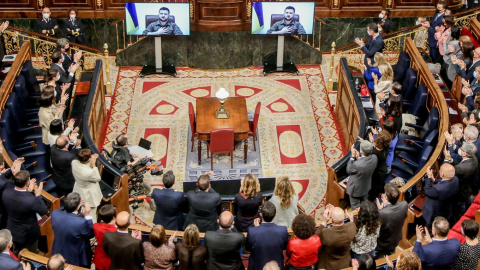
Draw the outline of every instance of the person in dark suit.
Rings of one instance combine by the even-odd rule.
[[[397,202],[400,195],[399,189],[394,184],[388,184],[384,186],[385,192],[382,196],[382,203],[379,202],[378,197],[376,201],[382,221],[379,238],[377,239],[376,256],[378,258],[382,258],[386,255],[390,255],[394,253],[397,246],[402,238],[402,230],[408,211],[408,203],[405,201]]]
[[[232,213],[224,210],[217,221],[220,226],[220,229],[215,231],[207,231],[204,238],[209,256],[207,262],[207,269],[212,270],[219,269],[217,270],[226,269],[237,270],[244,269],[240,255],[240,249],[241,249],[245,239],[242,233],[234,232],[232,230],[234,223],[234,218]]]
[[[200,244],[200,239],[198,227],[194,224],[190,224],[184,229],[183,241],[175,244],[175,250],[176,256],[179,262],[178,270],[206,270],[207,249],[204,245]]]
[[[40,236],[40,229],[37,218],[37,214],[42,216],[47,214],[48,210],[41,196],[43,188],[43,181],[36,187],[36,179],[30,179],[29,171],[22,170],[14,175],[14,189],[5,189],[2,195],[2,200],[8,215],[7,224],[6,228],[10,230],[13,236],[13,248],[12,250],[15,255],[24,248],[26,248],[32,252],[37,252],[38,242]]]
[[[213,231],[218,229],[217,219],[218,217],[217,208],[219,207],[221,200],[220,195],[211,189],[210,179],[208,175],[201,175],[198,180],[197,183],[198,190],[190,190],[186,195],[189,206],[189,212],[186,218],[184,228],[190,224],[196,224],[200,232]]]
[[[65,212],[58,209],[53,211],[51,217],[52,226],[55,236],[52,248],[52,254],[60,253],[71,264],[87,268],[89,268],[91,264],[91,255],[90,239],[94,237],[92,217],[90,215],[90,207],[88,203],[82,203],[80,195],[76,192],[72,192],[65,197],[64,204]],[[78,214],[81,214],[85,217],[79,217]]]
[[[433,62],[437,63],[437,57],[438,59],[440,55],[439,50],[437,45],[437,41],[435,38],[435,34],[437,31],[438,27],[442,26],[443,24],[443,18],[445,15],[445,11],[447,7],[447,2],[443,1],[439,1],[441,2],[438,2],[436,12],[432,19],[429,23],[425,23],[428,28],[428,35],[427,40],[430,47],[430,56]]]
[[[432,231],[433,239],[431,238],[427,228],[423,228],[417,224],[416,230],[417,240],[412,251],[417,254],[421,261],[423,270],[450,270],[456,261],[460,250],[460,243],[457,238],[450,239],[446,239],[449,231],[449,222],[444,217],[438,216],[433,223]],[[429,243],[423,246],[422,241]],[[423,233],[425,233],[425,238],[423,234]]]
[[[58,32],[58,24],[56,19],[55,18],[51,18],[51,13],[49,8],[45,7],[42,11],[42,17],[41,19],[37,19],[37,32],[44,35],[49,36],[56,36]]]
[[[369,66],[374,64],[375,63],[374,58],[375,53],[380,52],[382,52],[384,47],[384,43],[383,39],[379,33],[378,32],[378,27],[375,23],[371,23],[367,25],[367,32],[370,37],[367,43],[363,43],[365,42],[360,38],[355,38],[355,43],[360,46],[362,51],[365,53],[364,64]],[[371,61],[371,63],[368,63],[367,61],[368,57]]]
[[[56,83],[61,85],[64,83],[74,83],[75,77],[74,79],[74,74],[77,69],[78,69],[79,65],[79,63],[72,63],[66,70],[63,66],[64,58],[62,51],[57,51],[52,54],[51,58],[52,60],[52,64],[50,68],[58,70],[60,74],[60,79]]]
[[[251,252],[249,260],[248,270],[261,269],[269,262],[273,260],[277,262],[281,269],[283,269],[283,265],[284,259],[283,252],[286,248],[288,241],[288,234],[286,226],[278,226],[272,222],[276,212],[276,208],[274,204],[266,200],[261,209],[262,223],[259,218],[254,221],[254,227],[249,227],[247,237],[245,249]]]
[[[475,75],[474,77],[475,70],[479,65],[480,67],[480,46],[479,48],[475,48],[473,51],[473,61],[469,64],[468,65],[462,60],[457,59],[454,55],[452,58],[452,64],[453,62],[455,68],[456,74],[460,76],[464,79],[470,82],[472,82],[476,80]]]
[[[444,152],[445,157],[445,161],[454,165],[455,171],[455,175],[458,179],[459,184],[459,188],[458,192],[455,197],[455,204],[454,221],[458,221],[464,213],[471,205],[470,197],[472,193],[472,182],[477,182],[479,169],[478,165],[478,161],[475,155],[477,150],[475,145],[470,142],[464,142],[459,152],[462,159],[458,164],[451,158],[450,151],[446,150]]]
[[[154,189],[151,197],[156,207],[154,218],[152,223],[162,225],[165,229],[170,230],[182,230],[183,226],[183,215],[181,210],[182,206],[185,202],[184,194],[174,189],[175,180],[175,176],[172,171],[168,171],[163,174],[163,179],[164,189]]]
[[[352,210],[355,210],[361,202],[367,200],[368,194],[371,188],[372,175],[377,165],[377,158],[375,155],[371,155],[372,151],[372,144],[368,141],[365,140],[360,143],[360,152],[355,149],[353,144],[351,148],[351,157],[347,165],[346,171],[349,175],[349,179],[347,183],[347,191],[349,195]]]
[[[9,25],[9,21],[5,21],[0,24],[0,61],[3,60],[3,59],[6,54],[6,50],[4,42],[4,36],[3,38],[4,32],[8,27]]]
[[[3,229],[1,230],[0,231],[0,261],[1,269],[4,270],[24,270],[28,269],[29,270],[31,269],[30,264],[22,262],[22,263],[19,262],[12,257],[9,252],[13,244],[12,239],[12,235],[8,229]]]
[[[69,54],[70,46],[70,41],[65,38],[61,38],[57,40],[57,46],[60,51],[61,51],[63,58],[62,66],[64,70],[68,70],[72,64],[77,64],[81,58],[82,57],[82,53],[81,51],[77,51],[71,55]]]
[[[430,166],[427,169],[427,177],[425,180],[425,194],[427,197],[424,203],[422,211],[422,215],[425,219],[427,228],[430,228],[435,217],[440,216],[450,219],[452,215],[453,198],[457,194],[459,185],[458,179],[455,175],[455,168],[451,165],[445,162],[440,168],[439,175],[441,179],[435,181],[433,171]]]
[[[2,194],[5,189],[13,189],[15,184],[10,180],[15,174],[21,170],[21,165],[24,161],[24,158],[20,158],[14,161],[12,167],[7,169],[5,168],[5,164],[4,159],[2,155],[0,155],[0,229],[6,228],[7,220],[8,215],[7,214],[6,209],[3,203],[2,198]]]
[[[142,265],[145,261],[143,253],[143,249],[141,241],[141,231],[133,231],[131,236],[128,231],[130,216],[128,212],[122,211],[117,215],[116,222],[118,230],[115,232],[105,232],[103,239],[103,247],[105,252],[111,259],[110,270],[118,270],[122,269],[137,270],[143,269]]]
[[[75,182],[75,179],[72,172],[72,168],[71,164],[73,160],[78,160],[78,150],[79,140],[76,141],[75,146],[69,151],[70,144],[69,143],[70,141],[68,137],[64,135],[57,137],[56,144],[51,147],[51,157],[52,171],[53,181],[55,182],[57,190],[60,196],[68,194],[72,192]]]
[[[83,34],[84,30],[84,26],[81,20],[77,18],[77,12],[75,9],[71,8],[70,9],[68,13],[70,17],[64,21],[66,29],[68,39],[72,42],[82,44],[84,41],[84,36]]]
[[[380,13],[379,16],[378,24],[382,24],[383,22],[383,30],[382,34],[385,34],[391,32],[392,28],[392,22],[390,18],[390,15],[391,13],[389,9],[383,8]]]

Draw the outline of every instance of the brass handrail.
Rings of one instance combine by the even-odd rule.
[[[31,42],[32,53],[32,63],[36,68],[43,69],[49,69],[52,62],[51,55],[58,50],[56,42],[58,38],[51,37],[33,32],[9,26],[5,31],[5,34],[3,35],[6,52],[8,54],[19,51],[22,42],[27,40]],[[100,59],[105,62],[104,76],[107,94],[112,94],[112,89],[110,79],[109,55],[108,46],[105,42],[103,51],[76,43],[70,43],[70,54],[73,51],[81,51],[83,55],[82,59],[80,61],[81,66],[78,71],[93,69],[95,66],[95,60]],[[81,72],[77,72],[77,75],[80,76]]]

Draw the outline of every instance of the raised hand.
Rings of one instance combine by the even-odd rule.
[[[75,119],[70,119],[68,122],[67,127],[68,125],[68,127],[73,129],[75,123]]]
[[[388,255],[386,255],[385,258],[387,266],[393,268],[394,267],[393,263],[389,260]],[[399,259],[398,257],[397,261],[397,263]]]
[[[455,50],[454,46],[452,45],[448,45],[448,49],[450,53],[453,53]]]
[[[454,143],[454,138],[452,134],[451,134],[447,131],[445,131],[444,134],[446,140],[449,145],[453,145]]]
[[[77,51],[75,52],[73,57],[75,62],[78,62],[82,56],[82,52],[81,51]]]
[[[70,87],[71,83],[64,83],[61,85],[62,95],[63,95],[69,87]]]
[[[431,243],[432,241],[432,239],[426,226],[424,228],[425,236],[424,240],[428,243]]]
[[[28,181],[27,190],[28,192],[32,192],[33,191],[36,184],[36,180],[37,179],[33,178]]]
[[[176,236],[177,232],[176,230],[174,233],[174,234],[169,237],[168,244],[171,245],[172,245]]]
[[[140,240],[141,240],[141,232],[138,230],[132,230],[131,235],[132,237],[137,239]]]
[[[418,241],[422,242],[423,240],[423,232],[424,230],[422,226],[418,225],[416,225],[416,233],[417,241]]]
[[[41,196],[41,195],[43,188],[43,182],[42,182],[37,186],[36,186],[34,190],[35,190],[35,196],[37,197]]]
[[[458,59],[457,59],[456,55],[452,55],[451,58],[452,64],[457,64]]]
[[[445,146],[444,151],[443,150],[444,154],[446,160],[450,160],[452,159],[451,156],[450,151],[446,149],[448,148]]]
[[[432,170],[431,166],[428,166],[426,173],[427,173],[427,177],[431,179],[434,179],[433,168]],[[418,228],[418,225],[417,226]]]

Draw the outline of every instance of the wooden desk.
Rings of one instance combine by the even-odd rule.
[[[196,130],[198,134],[197,140],[198,144],[198,164],[201,165],[201,145],[202,141],[210,140],[210,134],[212,130],[223,128],[234,128],[234,136],[235,140],[244,140],[244,163],[247,163],[248,145],[248,140],[249,124],[247,112],[246,99],[242,97],[229,97],[223,106],[230,112],[230,119],[217,119],[215,116],[215,111],[221,107],[218,98],[212,97],[207,98],[198,98],[196,101]]]

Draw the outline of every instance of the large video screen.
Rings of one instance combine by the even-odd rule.
[[[315,2],[252,2],[252,25],[251,30],[252,34],[292,35],[312,34],[313,28]]]
[[[126,25],[126,33],[129,35],[153,35],[157,36],[166,35],[190,35],[190,8],[189,3],[125,3]]]

